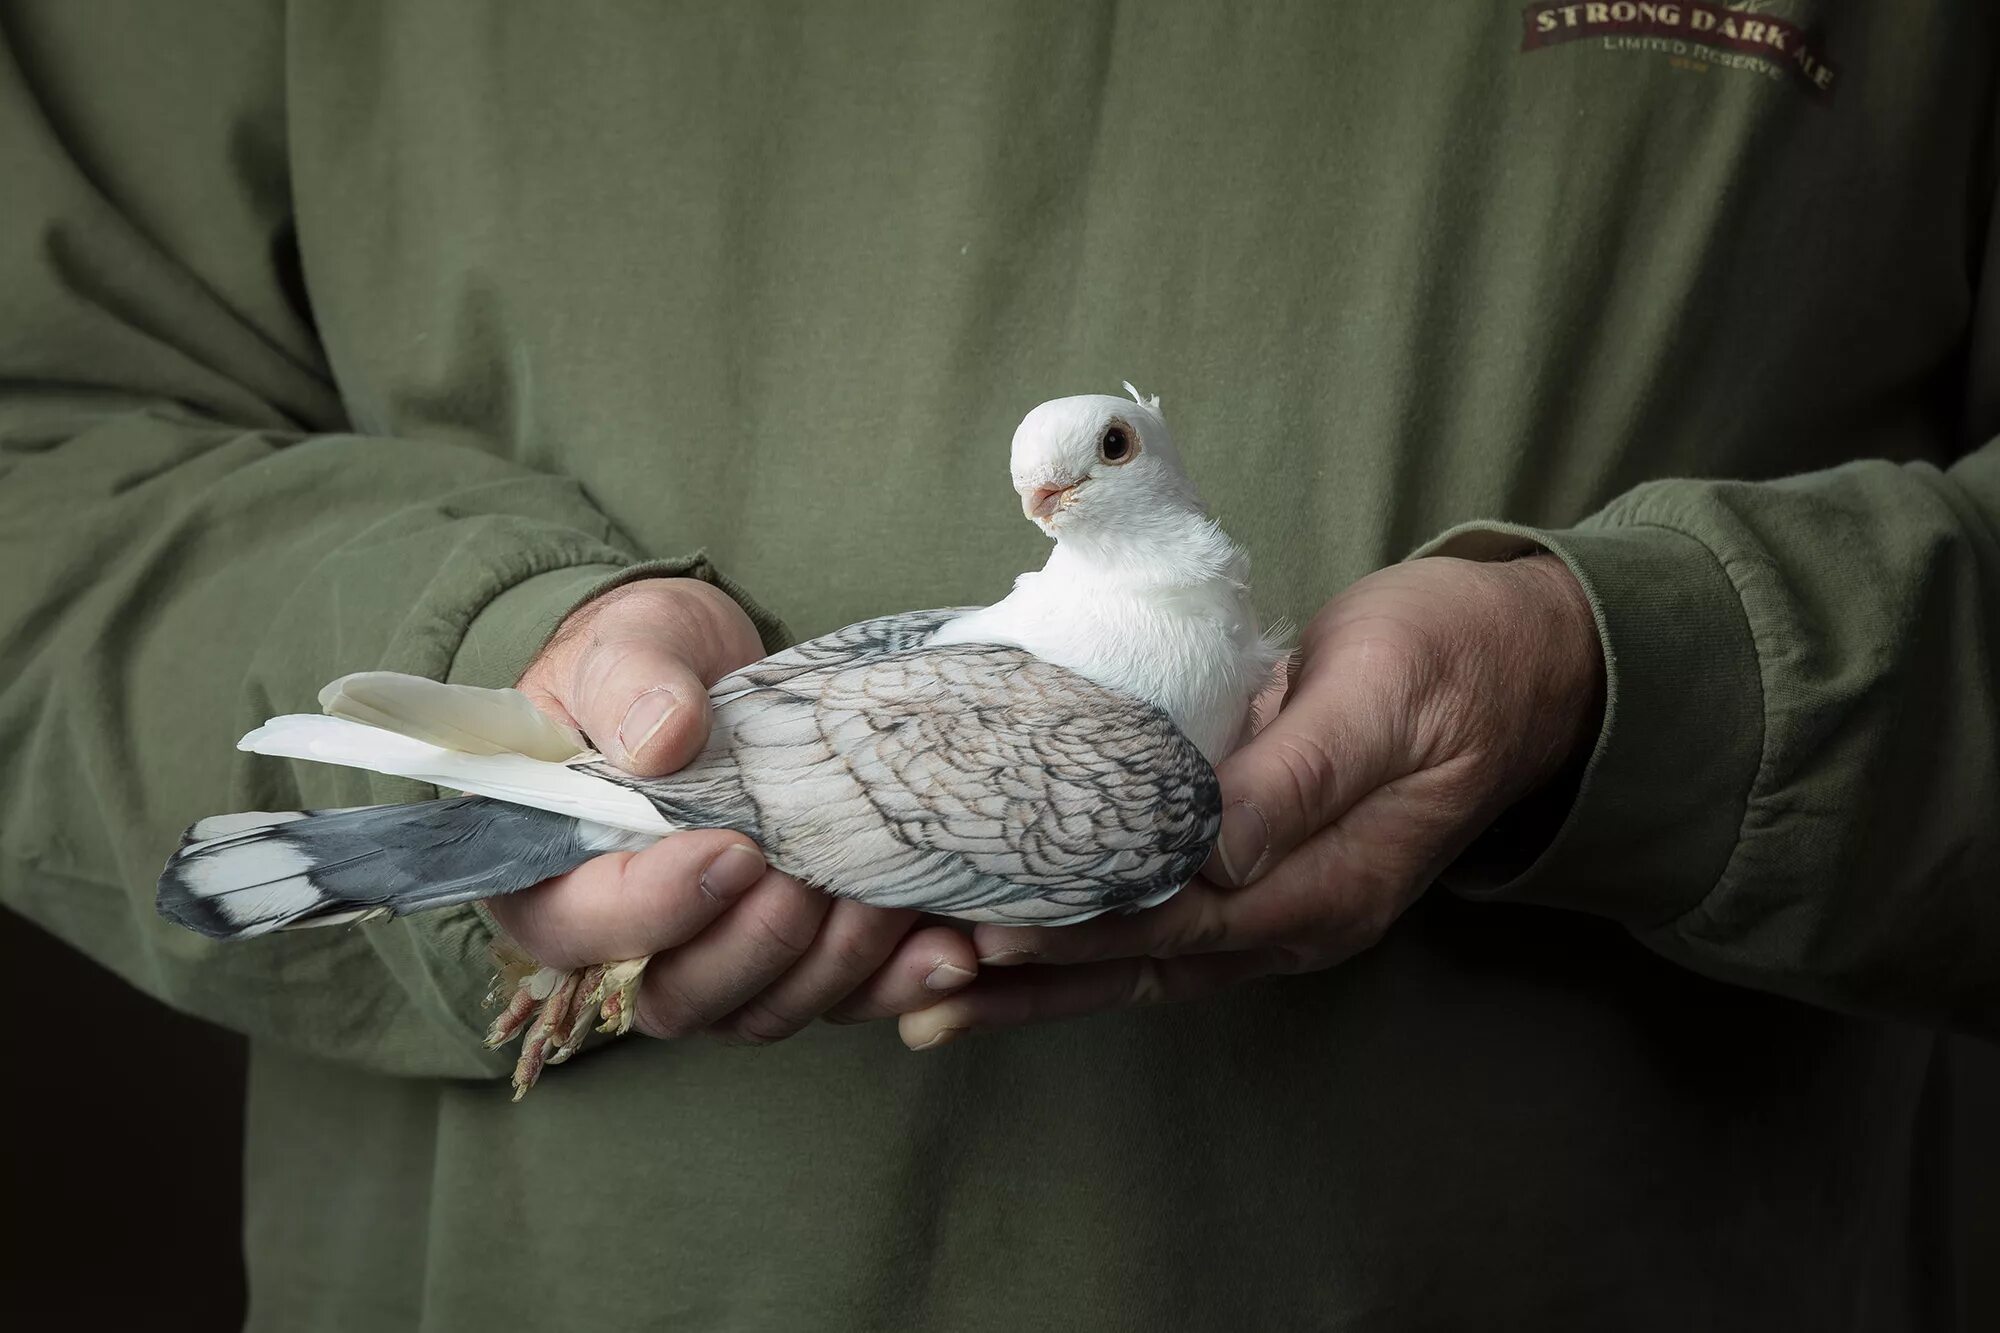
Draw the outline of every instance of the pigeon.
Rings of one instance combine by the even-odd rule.
[[[1195,876],[1213,848],[1222,812],[1213,766],[1253,728],[1253,703],[1285,657],[1279,636],[1261,630],[1248,593],[1249,559],[1210,516],[1182,466],[1158,401],[1124,384],[1128,397],[1086,395],[1049,400],[1028,413],[1013,436],[1009,470],[1025,516],[1056,542],[1047,562],[992,606],[912,611],[865,620],[774,654],[722,678],[711,688],[712,730],[704,750],[681,771],[653,779],[624,774],[517,691],[477,689],[382,671],[343,676],[320,693],[322,713],[277,716],[241,739],[239,749],[420,779],[465,794],[394,806],[218,815],[192,825],[158,882],[159,914],[213,939],[244,939],[281,929],[371,920],[494,897],[540,883],[607,851],[638,850],[679,829],[730,828],[758,842],[770,865],[838,896],[972,922],[1059,925],[1162,903]],[[591,1010],[611,1032],[627,1031],[645,958],[571,972],[541,967],[500,940],[490,1045],[525,1032],[515,1097],[581,1046]]]

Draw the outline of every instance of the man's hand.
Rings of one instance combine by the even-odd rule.
[[[974,987],[901,1020],[902,1039],[915,1050],[935,1047],[963,1034],[1128,1005],[1196,997],[1253,976],[1324,969],[1374,944],[1435,876],[1504,810],[1557,774],[1597,733],[1603,683],[1601,651],[1591,611],[1579,585],[1555,556],[1540,555],[1499,565],[1428,557],[1364,577],[1326,606],[1303,633],[1299,660],[1273,717],[1274,690],[1259,706],[1269,724],[1218,768],[1224,808],[1220,840],[1203,876],[1157,909],[1057,928],[980,926],[974,938],[987,972]]]
[[[708,1030],[743,1041],[773,1041],[793,1034],[819,1016],[851,1022],[906,1013],[973,979],[978,964],[963,933],[937,926],[915,928],[916,914],[839,901],[767,867],[756,845],[737,832],[706,830],[673,834],[646,851],[603,855],[567,874],[486,904],[501,927],[540,964],[568,969],[653,955],[635,1004],[635,1027],[657,1038]],[[517,684],[547,713],[575,726],[618,767],[646,777],[671,773],[700,753],[709,733],[708,685],[763,655],[756,631],[735,601],[711,585],[692,579],[651,579],[618,588],[573,612]]]

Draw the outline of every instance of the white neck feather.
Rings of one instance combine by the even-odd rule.
[[[1247,591],[1248,558],[1211,519],[1180,510],[1136,530],[1064,534],[1041,571],[1022,574],[1007,599],[945,625],[932,643],[1003,643],[1017,646],[1111,688],[1149,700],[1164,711],[1212,763],[1243,739],[1252,699],[1268,680],[1283,651],[1260,633]]]

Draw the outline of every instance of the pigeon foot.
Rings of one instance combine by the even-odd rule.
[[[516,1103],[534,1086],[547,1066],[562,1063],[575,1054],[587,1037],[593,1012],[602,1020],[596,1031],[622,1036],[632,1025],[638,985],[649,958],[640,958],[576,969],[558,969],[537,964],[510,941],[496,940],[491,951],[500,969],[486,998],[488,1006],[501,1008],[487,1032],[486,1045],[495,1050],[520,1034],[523,1043],[511,1079]]]

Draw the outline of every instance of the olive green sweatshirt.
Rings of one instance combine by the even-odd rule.
[[[0,878],[7,903],[168,1003],[248,1034],[251,1323],[259,1329],[1633,1329],[1942,1327],[1938,1198],[1951,1173],[1925,1128],[1941,1028],[2000,1031],[2000,444],[2000,243],[1994,228],[1996,15],[1949,0],[1591,3],[569,5],[247,0],[176,6],[48,1],[0,17]],[[472,910],[216,946],[155,918],[151,890],[181,827],[208,813],[419,798],[415,783],[238,754],[234,738],[342,673],[373,667],[506,685],[575,602],[637,563],[720,582],[777,642],[883,611],[993,600],[1046,553],[1005,481],[1009,431],[1031,404],[1130,380],[1162,396],[1196,481],[1253,558],[1261,610],[1302,620],[1349,581],[1465,523],[1445,549],[1486,558],[1540,542],[1572,564],[1598,613],[1610,689],[1603,729],[1560,831],[1533,844],[1499,831],[1360,959],[1202,1002],[990,1036],[911,1056],[885,1026],[819,1027],[771,1049],[630,1039],[591,1050],[515,1107],[479,1039],[487,933]]]

